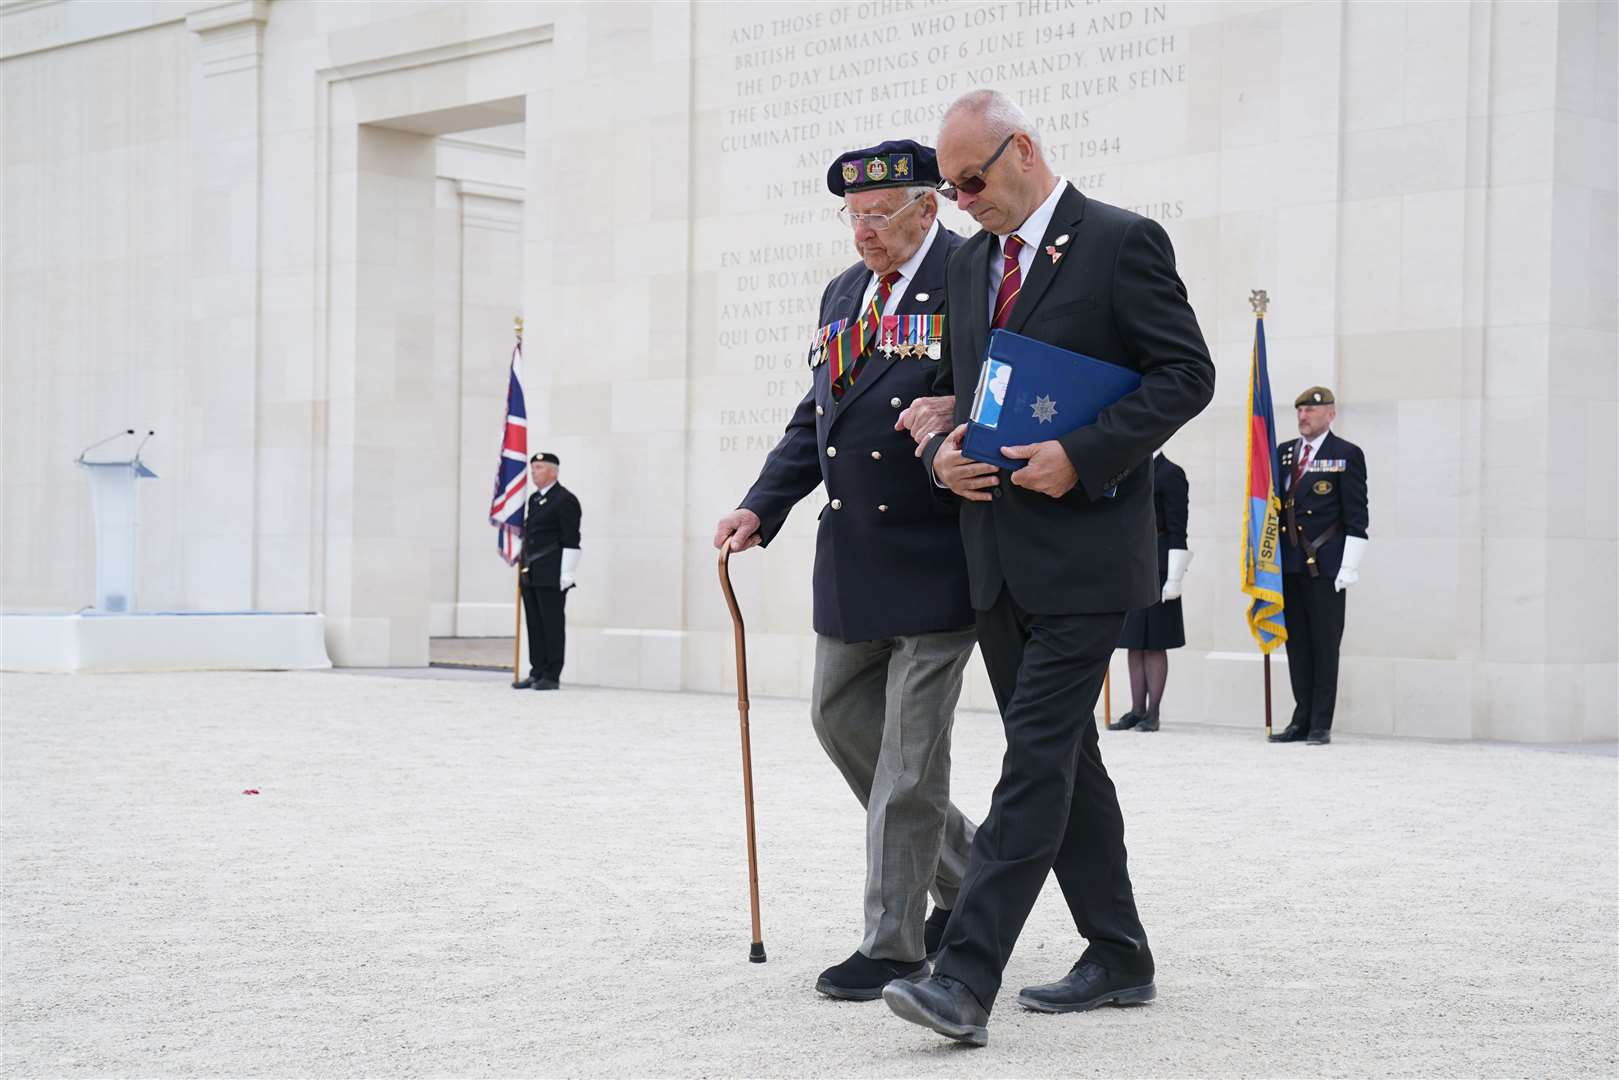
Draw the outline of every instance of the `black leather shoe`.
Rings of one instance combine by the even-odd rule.
[[[559,681],[550,679],[536,679],[533,685],[533,689],[538,690],[559,690]]]
[[[924,924],[924,945],[927,961],[931,962],[937,955],[941,948],[943,935],[950,916],[950,909],[942,909],[935,907]]]
[[[1057,982],[1024,988],[1018,995],[1018,1002],[1029,1010],[1047,1013],[1058,1013],[1087,1011],[1107,1004],[1122,1005],[1142,1004],[1153,1000],[1156,995],[1155,985],[1151,976],[1116,974],[1091,961],[1077,962],[1067,976]]]
[[[1144,714],[1129,712],[1119,717],[1119,719],[1106,725],[1107,730],[1113,731],[1120,730],[1128,730],[1137,726],[1144,718]]]
[[[1150,714],[1142,718],[1134,730],[1142,732],[1155,732],[1159,730],[1160,726],[1159,717]]]
[[[885,985],[892,980],[925,977],[928,971],[924,961],[908,962],[872,959],[857,950],[849,959],[822,972],[816,983],[816,990],[830,997],[846,1000],[869,1001],[879,998]]]
[[[531,674],[530,676],[520,681],[515,681],[510,685],[514,689],[528,689],[532,688],[534,682],[534,678]]]
[[[949,1038],[974,1046],[985,1046],[988,1040],[987,1029],[988,1013],[964,984],[948,976],[933,976],[917,982],[903,981],[890,982],[882,991],[883,1000],[897,1016],[914,1023],[927,1027]]]
[[[1293,723],[1281,732],[1270,735],[1267,740],[1272,743],[1286,743],[1303,741],[1309,733],[1305,727],[1297,723]]]
[[[1311,745],[1325,745],[1330,744],[1331,740],[1330,730],[1326,729],[1312,729],[1306,738],[1306,742]]]

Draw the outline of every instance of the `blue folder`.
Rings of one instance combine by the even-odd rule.
[[[1140,375],[1129,369],[1001,329],[991,332],[962,447],[966,457],[1014,471],[1027,463],[1005,458],[999,448],[1052,440],[1096,421],[1101,412],[1140,386]]]

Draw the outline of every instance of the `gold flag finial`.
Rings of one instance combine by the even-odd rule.
[[[524,321],[523,316],[519,315],[514,317],[514,328],[515,334],[518,340],[522,339],[524,328]]]
[[[1256,316],[1263,317],[1267,311],[1269,300],[1267,291],[1262,289],[1250,290],[1250,304]]]

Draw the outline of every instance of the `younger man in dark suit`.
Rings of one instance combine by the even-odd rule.
[[[961,526],[978,637],[1008,738],[1002,774],[974,843],[968,869],[931,980],[886,986],[883,997],[898,1015],[961,1041],[982,1045],[1005,965],[1049,871],[1054,870],[1077,927],[1090,944],[1066,978],[1022,991],[1019,1003],[1040,1011],[1080,1011],[1104,1004],[1148,1001],[1155,995],[1153,962],[1130,885],[1118,798],[1100,758],[1094,708],[1126,611],[1150,605],[1160,595],[1149,461],[1154,450],[1209,403],[1215,372],[1163,229],[1150,219],[1089,199],[1051,171],[1029,118],[1003,93],[977,90],[955,102],[940,131],[939,162],[945,193],[984,228],[952,256],[947,272],[948,331],[935,394],[955,394],[955,430],[928,442],[922,454],[932,481],[961,500]],[[1010,474],[962,456],[962,438],[989,333],[998,327],[1136,370],[1142,384],[1087,425],[1058,438],[1001,450],[1027,464]]]

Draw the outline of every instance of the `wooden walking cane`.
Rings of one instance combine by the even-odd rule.
[[[766,963],[766,953],[762,943],[753,798],[744,622],[729,578],[728,567],[730,544],[727,540],[721,548],[718,563],[719,580],[732,617],[734,629],[744,797],[752,931],[749,961],[753,963]]]

